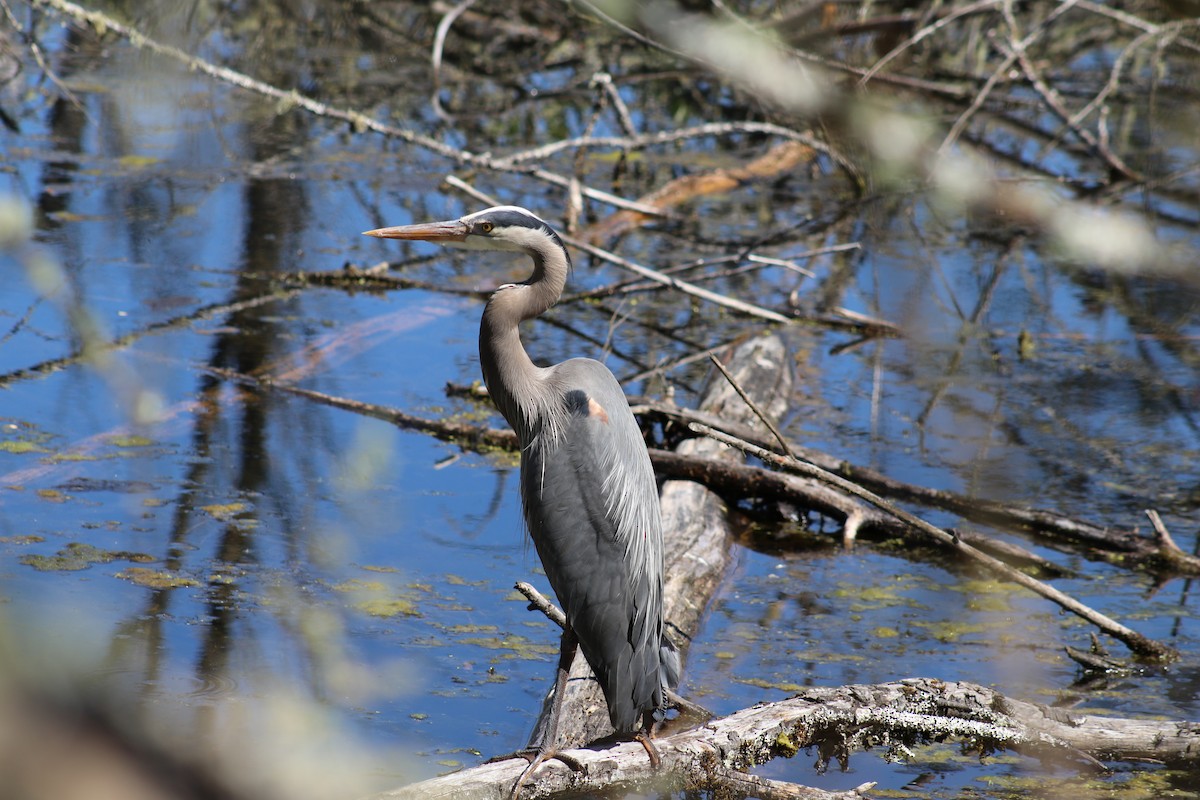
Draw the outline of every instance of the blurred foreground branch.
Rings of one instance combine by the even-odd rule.
[[[1019,40],[1011,5],[1003,2],[991,11],[1010,24],[1006,54],[959,112],[957,122],[938,146],[940,132],[919,117],[887,107],[877,98],[846,93],[824,72],[834,61],[788,46],[747,20],[729,15],[727,20],[683,10],[674,3],[661,1],[624,8],[633,18],[616,23],[612,16],[600,15],[611,23],[640,27],[639,38],[661,43],[664,48],[722,77],[788,118],[821,118],[866,149],[878,173],[897,183],[914,179],[930,187],[941,205],[967,215],[982,214],[1005,219],[1018,228],[1037,233],[1061,249],[1073,261],[1119,273],[1153,272],[1196,284],[1193,252],[1186,248],[1171,249],[1159,243],[1146,220],[1066,196],[1059,187],[1012,181],[976,155],[986,153],[986,147],[951,146],[968,130],[972,115],[983,109],[1004,108],[1003,102],[991,103],[988,96],[1014,63],[1028,64],[1024,80],[1057,119],[1065,116],[1068,129],[1078,131],[1083,109],[1077,114],[1059,102],[1061,96],[1034,67],[1026,50],[1076,6],[1098,16],[1102,11],[1092,3],[1061,3],[1042,19],[1025,23],[1034,31]],[[1106,113],[1100,113],[1097,132],[1081,136],[1107,168],[1135,184],[1145,177],[1131,170],[1111,146]],[[1179,35],[1190,23],[1161,26],[1144,24],[1144,37],[1168,47],[1190,48],[1193,44]],[[1096,107],[1107,109],[1103,92],[1095,98]],[[1134,24],[1138,18],[1122,13],[1122,24]],[[1076,181],[1061,172],[1055,176],[1068,185]],[[1145,43],[1139,36],[1129,47],[1135,49]],[[1193,189],[1187,195],[1194,204],[1197,195]],[[876,81],[885,73],[868,73]],[[1121,70],[1114,66],[1114,81]]]

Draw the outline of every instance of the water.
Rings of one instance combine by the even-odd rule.
[[[46,24],[44,42],[83,108],[30,91],[11,106],[22,132],[6,132],[0,188],[35,208],[35,250],[5,255],[0,327],[0,586],[5,624],[26,665],[57,665],[201,750],[230,751],[257,740],[282,765],[326,768],[326,784],[345,797],[472,764],[522,745],[551,678],[557,635],[510,587],[518,578],[546,584],[523,538],[512,455],[474,452],[311,400],[220,379],[222,368],[420,415],[500,425],[488,406],[445,394],[445,384],[477,381],[476,328],[482,302],[466,293],[524,277],[525,264],[500,255],[452,255],[359,237],[369,227],[456,216],[479,205],[437,185],[456,165],[404,144],[349,132],[344,125],[285,110],[149,55]],[[1033,245],[1001,249],[913,197],[846,198],[835,177],[798,174],[693,203],[684,220],[627,235],[614,249],[660,268],[723,251],[730,240],[792,230],[770,253],[785,258],[817,245],[860,240],[861,252],[815,259],[816,282],[777,268],[711,282],[712,287],[773,308],[829,291],[838,304],[894,322],[905,335],[843,350],[853,334],[795,325],[784,331],[799,378],[786,421],[792,439],[915,483],[1047,508],[1120,528],[1147,527],[1141,509],[1159,507],[1182,547],[1192,549],[1196,524],[1195,289],[1077,270]],[[886,681],[912,675],[981,682],[1020,698],[1049,703],[1071,697],[1077,672],[1060,647],[1087,647],[1088,626],[967,566],[895,543],[864,542],[844,553],[831,535],[762,553],[743,548],[689,655],[685,691],[719,714],[789,695],[802,686]],[[301,73],[328,96],[387,101],[409,126],[483,149],[487,119],[469,115],[449,134],[429,114],[427,82],[387,96],[398,74],[427,76],[423,49],[385,51],[343,29],[319,48],[281,33],[275,11],[259,10],[278,38],[259,49],[241,33],[165,17],[158,24],[193,52],[225,54],[268,81],[290,75],[288,42],[312,60]],[[1085,705],[1125,715],[1197,716],[1195,614],[1190,585],[1023,542],[1076,572],[1055,585],[1185,654],[1177,665],[1083,693]],[[538,358],[602,357],[621,378],[765,326],[662,292],[562,306],[525,330]],[[879,752],[852,755],[849,774],[816,772],[811,754],[765,766],[761,774],[835,789],[874,780],[894,791],[917,779],[927,792],[1001,797],[1024,776],[1077,780],[1018,758],[974,759],[934,748],[906,765],[885,764]],[[521,147],[585,131],[590,95],[574,87],[565,96],[500,110],[493,147]],[[356,291],[301,286],[286,275],[368,265],[404,259],[400,275],[448,290]],[[502,174],[480,182],[509,201],[556,218],[561,195],[526,177]],[[700,139],[681,151],[683,168],[742,160],[755,147]],[[621,193],[634,197],[670,178],[673,158],[633,164]],[[27,273],[29,252],[50,258],[71,291],[45,300]],[[569,292],[629,277],[579,255]],[[667,372],[679,403],[692,403],[705,371],[697,365]],[[81,359],[80,317],[119,348]],[[564,72],[547,71],[534,82],[545,94],[564,87]],[[801,226],[827,214],[844,220],[808,237]],[[584,170],[603,184],[613,165],[597,157]],[[646,125],[662,122],[652,95],[636,117]],[[340,8],[307,19],[313,29],[345,19]],[[667,385],[653,378],[627,388],[658,395]]]

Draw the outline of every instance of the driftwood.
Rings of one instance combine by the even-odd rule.
[[[699,174],[680,177],[669,182],[638,201],[662,213],[680,204],[691,201],[700,196],[728,192],[747,181],[768,179],[791,171],[815,158],[817,154],[814,148],[797,141],[784,141],[750,163],[736,168],[722,168]],[[622,209],[589,227],[580,236],[593,245],[602,245],[654,219],[651,214],[627,209]]]
[[[575,771],[559,761],[546,762],[523,797],[530,798],[618,791],[668,791],[683,788],[735,787],[753,793],[753,786],[745,784],[745,770],[777,757],[791,757],[812,748],[819,766],[835,761],[845,764],[853,751],[881,746],[902,754],[911,746],[949,739],[960,741],[984,756],[1005,749],[1036,757],[1073,761],[1092,766],[1103,760],[1183,764],[1200,759],[1200,726],[1178,721],[1123,719],[1064,710],[1012,699],[980,685],[916,678],[891,683],[808,689],[787,700],[759,705],[655,741],[663,762],[659,770],[651,768],[640,744],[626,743],[603,749],[576,749],[568,753],[583,769]],[[373,798],[502,797],[522,769],[523,761],[511,760],[481,766],[422,784],[419,796],[407,788],[377,795]],[[828,798],[861,797],[868,785],[850,792],[835,793],[784,784],[760,796]]]
[[[1118,760],[1194,767],[1200,756],[1200,725],[1180,721],[1123,719],[1017,701],[980,685],[915,678],[890,683],[807,689],[789,699],[758,705],[655,740],[664,764],[657,770],[650,767],[643,748],[635,743],[569,751],[583,769],[577,772],[554,760],[544,765],[523,798],[631,791],[666,791],[679,788],[718,789],[764,798],[806,798],[810,800],[852,800],[863,797],[870,784],[845,792],[830,792],[760,778],[745,771],[772,758],[804,756],[822,767],[833,762],[843,767],[856,751],[882,747],[899,755],[927,741],[957,741],[982,757],[1005,749],[1038,758],[1095,766],[1096,762]],[[97,795],[208,798],[264,797],[261,779],[247,789],[243,767],[206,761],[170,738],[147,733],[112,703],[89,704],[87,692],[48,693],[47,688],[13,682],[12,674],[0,683],[0,705],[23,737],[11,737],[4,773],[8,785],[27,790],[26,796],[62,795],[64,786],[81,796]],[[423,784],[423,798],[504,798],[525,762],[511,760],[483,765]],[[375,795],[373,799],[416,797],[404,789]]]

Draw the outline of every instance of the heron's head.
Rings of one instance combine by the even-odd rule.
[[[363,233],[380,238],[430,241],[456,248],[478,250],[494,250],[522,252],[532,256],[544,255],[553,250],[565,251],[562,241],[549,224],[528,210],[515,206],[497,206],[465,216],[457,220],[382,228]]]

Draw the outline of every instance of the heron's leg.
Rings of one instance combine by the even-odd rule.
[[[661,758],[653,742],[654,715],[652,711],[648,711],[643,714],[641,729],[634,734],[633,738],[640,743],[646,751],[650,761],[651,767],[657,769],[661,763]]]
[[[511,796],[511,800],[517,800],[520,790],[527,779],[541,763],[551,758],[558,758],[568,764],[572,769],[576,769],[579,764],[572,759],[564,758],[557,752],[559,719],[571,667],[578,648],[578,640],[569,625],[564,627],[560,645],[559,660],[548,722],[544,728],[542,738],[536,745],[536,753],[516,781]]]
[[[668,707],[675,707],[679,712],[679,716],[693,722],[693,724],[699,724],[713,719],[715,715],[702,706],[683,697],[673,690],[667,690]]]

